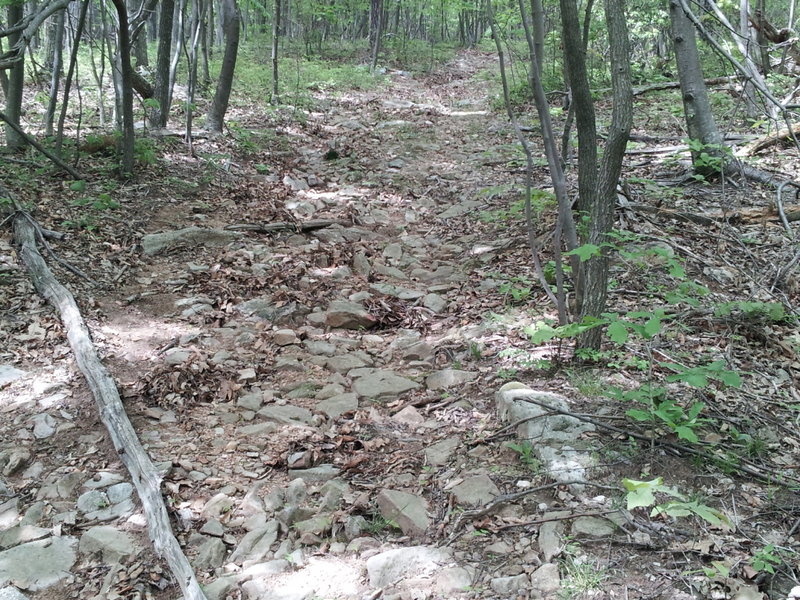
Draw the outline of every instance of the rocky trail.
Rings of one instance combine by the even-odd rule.
[[[197,140],[200,162],[176,145],[157,168],[119,189],[121,210],[100,220],[94,234],[54,245],[57,252],[91,276],[91,284],[62,271],[78,299],[104,361],[117,381],[129,416],[159,472],[176,534],[209,599],[296,600],[316,598],[694,598],[689,571],[710,555],[722,532],[679,529],[623,509],[619,473],[637,478],[640,459],[688,481],[693,477],[678,459],[662,452],[633,460],[600,452],[614,436],[571,414],[597,411],[563,378],[514,384],[504,362],[508,351],[528,343],[503,320],[531,318],[511,305],[502,281],[528,276],[524,229],[476,215],[501,212],[524,175],[508,124],[490,108],[485,82],[475,76],[493,57],[466,54],[426,77],[390,71],[386,88],[320,99],[300,123],[290,108],[259,116],[240,108],[236,140]],[[12,303],[3,327],[10,341],[0,360],[0,468],[0,598],[175,598],[179,589],[147,538],[144,515],[127,472],[113,450],[54,314],[32,290],[4,234],[0,247]],[[720,578],[721,597],[761,598],[756,586],[741,579]],[[40,192],[42,202],[72,193],[64,186]],[[52,208],[42,225],[56,227],[61,209]],[[579,582],[595,576],[594,587]]]

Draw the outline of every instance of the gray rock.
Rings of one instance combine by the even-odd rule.
[[[363,306],[352,302],[338,300],[330,303],[325,316],[325,324],[330,327],[349,329],[355,329],[370,328],[376,324],[376,319],[365,310]]]
[[[125,477],[120,474],[106,471],[101,471],[96,473],[93,478],[83,483],[83,487],[91,489],[97,489],[107,487],[124,481]]]
[[[348,492],[350,488],[346,482],[334,479],[327,482],[321,487],[319,491],[322,496],[319,506],[320,511],[331,512],[339,508],[344,494]]]
[[[109,487],[106,491],[109,501],[113,504],[115,504],[131,498],[133,490],[132,484],[127,482],[120,482]]]
[[[560,587],[560,575],[558,565],[553,563],[546,563],[541,566],[531,575],[530,579],[531,597],[545,599],[554,598]]]
[[[12,586],[7,586],[0,589],[0,600],[28,600],[27,596],[23,594],[16,588]]]
[[[285,424],[311,424],[313,416],[312,413],[307,409],[290,405],[269,405],[258,411],[259,415],[266,419]]]
[[[333,356],[337,353],[337,349],[336,345],[328,342],[313,340],[305,340],[304,345],[307,351],[312,354],[326,356]]]
[[[466,591],[473,583],[473,575],[468,568],[453,566],[455,567],[446,567],[434,575],[433,590],[443,597],[453,597],[453,594]]]
[[[192,562],[196,570],[201,571],[208,571],[221,566],[224,560],[226,552],[226,547],[224,542],[219,537],[210,537],[199,547],[197,554]]]
[[[191,350],[176,348],[178,349],[172,349],[167,352],[164,357],[164,363],[167,365],[179,365],[187,361],[193,354]]]
[[[539,533],[537,540],[544,562],[549,563],[552,559],[560,554],[564,546],[564,522],[557,520],[543,522],[540,526]],[[568,517],[570,513],[567,511],[556,511],[546,513],[542,515],[542,519],[560,519],[564,517]]]
[[[25,448],[12,448],[0,452],[0,467],[4,476],[8,477],[15,474],[20,470],[26,467],[32,458],[29,450]]]
[[[423,305],[437,315],[445,312],[447,308],[447,302],[440,294],[430,293],[423,297]]]
[[[25,376],[27,373],[10,365],[0,365],[0,387],[4,386],[12,382]]]
[[[83,555],[100,554],[104,562],[119,562],[123,558],[138,554],[140,550],[136,545],[132,536],[111,526],[95,526],[85,531],[80,539],[79,550]]]
[[[317,404],[316,410],[325,414],[330,418],[335,418],[343,414],[356,411],[358,408],[358,396],[354,393],[345,393],[324,400]]]
[[[248,410],[257,411],[262,405],[264,401],[264,395],[262,391],[243,394],[237,401],[237,406],[244,408]]]
[[[48,537],[53,531],[49,528],[39,527],[32,525],[27,525],[19,524],[0,532],[0,548],[4,549],[24,543]]]
[[[403,300],[415,300],[424,297],[426,292],[403,287],[388,283],[375,283],[370,286],[371,289],[380,293]]]
[[[481,202],[468,200],[460,204],[453,205],[441,213],[437,215],[437,218],[446,220],[449,219],[462,216],[471,212],[478,206],[479,206]]]
[[[110,502],[105,492],[98,490],[91,490],[84,493],[77,499],[77,507],[80,512],[85,513],[89,513],[109,506]]]
[[[85,519],[98,521],[108,521],[117,519],[121,517],[128,516],[132,514],[135,508],[133,501],[128,499],[104,508],[89,512],[84,515]]]
[[[452,554],[448,549],[425,546],[414,546],[390,550],[370,557],[366,563],[370,586],[376,588],[395,586],[402,580],[427,576],[452,563]]]
[[[291,480],[284,492],[284,500],[286,505],[294,507],[299,507],[305,500],[308,494],[306,482],[302,479],[299,478]]]
[[[403,359],[408,360],[426,361],[433,358],[434,350],[433,346],[426,342],[418,342],[402,350],[401,355]]]
[[[220,577],[203,586],[203,590],[207,599],[208,600],[224,600],[228,594],[237,584],[237,576],[223,576],[225,577]]]
[[[281,357],[277,358],[273,366],[274,371],[297,372],[306,372],[306,367],[300,361],[298,357],[292,356],[287,357]]]
[[[276,306],[271,303],[269,299],[261,298],[254,298],[238,305],[237,309],[246,316],[265,320],[277,323],[290,323],[294,317],[301,312],[294,301],[282,306]]]
[[[324,464],[308,469],[291,469],[287,472],[290,478],[300,478],[307,482],[325,482],[338,476],[341,472],[341,470],[330,464]]]
[[[414,103],[408,100],[396,98],[390,98],[382,100],[383,107],[387,109],[394,110],[408,109],[413,107]]]
[[[609,520],[597,517],[585,516],[574,519],[572,523],[571,532],[573,536],[578,537],[604,538],[613,535],[616,530],[616,526]]]
[[[355,373],[350,372],[348,376],[357,377],[352,386],[353,391],[359,396],[374,399],[387,399],[394,398],[406,392],[419,388],[419,384],[392,371],[377,369],[357,369]]]
[[[472,381],[476,378],[478,374],[474,372],[451,369],[445,369],[433,373],[426,378],[426,385],[429,390],[438,390],[458,386]]]
[[[240,427],[236,430],[236,434],[242,436],[247,437],[251,436],[256,437],[262,437],[275,432],[279,426],[272,422],[266,422],[264,423],[257,423]]]
[[[386,520],[396,523],[405,534],[414,537],[422,537],[431,523],[427,514],[428,504],[421,496],[397,490],[384,489],[377,495],[377,503],[382,515]]]
[[[396,267],[385,265],[376,261],[373,266],[374,271],[381,275],[399,280],[407,280],[408,276],[401,270]],[[391,288],[388,287],[384,289],[404,290],[401,288],[392,286]],[[376,284],[380,287],[385,285],[388,286],[391,284]]]
[[[217,537],[222,537],[225,531],[223,526],[218,519],[209,519],[202,527],[200,530],[201,533],[212,536]]]
[[[407,406],[392,416],[392,420],[398,423],[411,427],[417,427],[423,424],[425,420],[424,418],[414,406]]]
[[[285,346],[300,343],[294,330],[288,329],[282,329],[274,332],[273,335],[273,341],[276,345],[281,346]]]
[[[318,515],[309,519],[298,521],[293,524],[293,528],[301,534],[311,533],[318,536],[322,536],[328,532],[332,524],[332,520],[330,515]]]
[[[494,592],[504,597],[510,597],[515,596],[517,592],[527,589],[530,581],[528,576],[524,574],[505,577],[499,577],[491,579],[490,586]]]
[[[382,254],[384,257],[392,259],[400,259],[403,253],[402,244],[395,242],[389,244],[383,249]]]
[[[443,440],[432,445],[425,449],[426,462],[431,465],[436,466],[447,464],[454,451],[461,445],[461,439],[453,437]]]
[[[368,366],[368,363],[358,356],[353,354],[343,354],[343,355],[332,357],[326,361],[326,367],[332,371],[339,373],[346,373],[351,370],[357,368]]]
[[[243,237],[243,233],[231,231],[193,227],[162,233],[144,235],[142,239],[142,247],[145,255],[155,255],[175,245],[202,246],[224,246]]]
[[[55,418],[46,413],[42,413],[33,417],[33,434],[36,439],[45,439],[52,436],[56,432],[57,422]]]
[[[201,511],[201,515],[206,519],[213,518],[218,518],[232,509],[236,503],[235,499],[223,493],[218,493],[208,500]]]
[[[278,521],[273,519],[263,525],[252,530],[245,535],[229,558],[229,562],[238,564],[245,560],[255,560],[263,558],[267,555],[271,546],[277,539],[279,529],[279,525]]]
[[[326,385],[315,394],[315,398],[319,400],[325,400],[345,393],[345,388],[341,384],[337,383],[330,383]]]
[[[465,478],[462,482],[452,487],[450,490],[459,504],[474,506],[487,504],[500,494],[500,491],[491,479],[486,474]]]
[[[34,592],[53,586],[64,579],[72,577],[70,570],[76,560],[76,554],[75,547],[78,540],[73,537],[52,537],[19,545],[0,553],[0,585],[11,584],[19,588]]]

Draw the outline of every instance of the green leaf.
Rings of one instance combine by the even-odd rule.
[[[610,339],[615,343],[621,345],[627,341],[628,337],[628,330],[620,321],[616,321],[609,324],[607,332]]]
[[[688,441],[692,443],[698,443],[698,437],[692,428],[688,426],[676,426],[674,429],[679,438]]]
[[[581,262],[585,262],[592,258],[600,255],[600,247],[593,244],[586,244],[565,253],[566,256],[570,256],[574,255],[578,256]]]
[[[718,526],[725,525],[730,527],[732,525],[728,517],[721,512],[704,504],[696,503],[691,503],[688,506],[695,514],[713,525]]]
[[[626,411],[626,415],[631,418],[639,422],[643,422],[651,420],[651,413],[641,410],[635,409],[631,409]]]
[[[640,481],[627,479],[622,480],[623,485],[628,491],[626,498],[628,511],[638,507],[645,507],[650,506],[655,503],[654,491],[658,490],[663,481],[661,477],[650,481]]]
[[[660,332],[661,328],[661,320],[656,316],[654,316],[645,323],[644,327],[644,331],[647,337],[651,338]]]
[[[719,374],[719,379],[726,385],[732,387],[739,388],[742,382],[741,377],[737,372],[727,370],[723,371]]]
[[[86,188],[86,182],[83,180],[75,180],[70,185],[70,190],[77,192],[83,192]]]

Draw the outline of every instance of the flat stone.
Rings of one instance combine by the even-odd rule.
[[[377,321],[363,306],[352,302],[338,300],[330,303],[325,316],[325,324],[330,327],[349,329],[366,329],[375,325]]]
[[[297,357],[293,356],[287,357],[278,357],[272,368],[276,371],[301,372],[305,372],[306,368]]]
[[[414,537],[420,537],[424,535],[430,524],[430,520],[427,514],[428,505],[425,499],[418,495],[396,490],[383,489],[377,496],[377,503],[383,517],[387,520],[395,522],[405,534]]]
[[[345,393],[324,400],[317,404],[316,410],[325,414],[330,418],[335,418],[343,414],[356,411],[358,408],[358,398],[356,393]]]
[[[245,535],[227,561],[234,563],[239,563],[245,559],[249,560],[254,558],[257,555],[261,555],[260,558],[264,557],[273,543],[277,540],[279,525],[278,521],[273,519],[250,531]],[[257,547],[261,548],[257,551],[253,549]]]
[[[415,300],[423,297],[426,293],[422,291],[416,290],[395,285],[388,283],[375,283],[370,286],[371,289],[380,293],[403,300]]]
[[[219,520],[211,518],[205,523],[200,530],[201,533],[212,536],[217,537],[222,537],[225,531],[223,526]]]
[[[326,367],[332,371],[339,373],[346,373],[351,370],[357,368],[364,367],[368,365],[361,357],[353,354],[343,354],[343,355],[332,357],[326,361]]]
[[[245,315],[249,317],[253,317],[277,323],[289,323],[299,312],[297,303],[291,302],[281,306],[276,306],[268,298],[254,298],[238,305],[237,309]]]
[[[56,419],[47,413],[39,414],[33,417],[33,434],[36,439],[45,439],[52,436],[56,431],[57,427],[57,423]]]
[[[117,529],[111,526],[94,526],[84,532],[80,539],[79,550],[83,555],[99,554],[104,562],[118,563],[122,558],[137,554],[140,550],[136,545],[133,537],[126,532]]]
[[[496,497],[500,495],[500,491],[488,475],[482,474],[466,478],[460,483],[452,487],[450,491],[458,503],[463,505],[476,506],[488,504]]]
[[[237,428],[236,433],[241,436],[250,437],[250,436],[261,437],[275,432],[278,428],[276,424],[272,422],[266,422],[264,423],[258,423],[244,426]]]
[[[569,516],[569,511],[555,511],[542,514],[542,520],[554,519],[541,524],[537,541],[544,562],[548,563],[562,552],[564,545],[564,521],[558,520]]]
[[[24,377],[27,373],[10,365],[0,365],[0,386],[4,386],[7,384]]]
[[[300,478],[307,482],[324,482],[339,476],[342,471],[329,463],[306,469],[291,469],[287,472],[290,478]]]
[[[336,345],[328,342],[316,340],[306,340],[302,343],[310,354],[326,356],[333,356],[337,353],[337,349]]]
[[[299,340],[294,330],[288,329],[281,329],[273,333],[273,341],[276,345],[281,346],[285,346],[299,343]]]
[[[403,548],[393,549],[375,555],[367,559],[366,563],[370,586],[374,588],[382,588],[396,585],[405,579],[416,578],[427,576],[441,569],[443,565],[449,565],[452,561],[452,554],[448,549],[425,546],[412,546]]]
[[[448,303],[440,294],[430,293],[423,296],[423,305],[434,313],[436,314],[440,314],[446,311]]]
[[[425,455],[427,464],[434,466],[440,466],[448,463],[453,453],[461,444],[461,440],[456,437],[448,438],[430,446],[425,449]]]
[[[50,587],[65,579],[72,577],[70,570],[76,560],[76,554],[75,547],[78,541],[75,537],[52,537],[19,545],[0,553],[0,585],[12,584],[18,588],[34,592]]]
[[[0,548],[4,549],[28,542],[48,537],[53,531],[49,528],[39,527],[31,525],[24,525],[20,524],[4,530],[0,532]]]
[[[406,425],[410,427],[416,427],[421,425],[424,423],[425,419],[414,406],[407,406],[393,416],[392,415],[392,420],[398,423]]]
[[[23,594],[16,588],[12,586],[7,586],[0,589],[0,600],[28,600],[28,597]]]
[[[315,395],[315,398],[319,400],[325,400],[345,393],[345,389],[344,386],[338,383],[330,383],[322,387]]]
[[[545,563],[538,568],[530,577],[531,598],[535,598],[548,599],[554,597],[560,588],[560,575],[558,565],[553,563]]]
[[[491,589],[496,593],[504,597],[510,597],[515,596],[517,592],[527,589],[530,581],[528,576],[524,574],[519,575],[493,578],[490,583]]]
[[[358,396],[374,399],[387,399],[394,398],[406,392],[419,388],[419,384],[392,371],[377,369],[356,369],[358,377],[353,383],[352,389]],[[354,377],[353,371],[348,375]]]
[[[84,515],[85,519],[91,521],[109,521],[131,515],[135,509],[135,505],[131,499],[128,499],[104,508],[89,512]]]
[[[133,487],[131,483],[127,482],[120,482],[107,488],[106,493],[110,503],[115,504],[131,498],[133,491]]]
[[[168,232],[144,235],[142,239],[142,248],[145,255],[155,255],[173,246],[180,245],[187,246],[224,246],[243,237],[242,233],[233,231],[195,227],[191,227]]]
[[[298,521],[293,524],[293,528],[298,531],[301,535],[307,533],[311,533],[318,536],[322,536],[330,530],[332,523],[331,515],[319,515],[309,519]]]
[[[258,411],[258,415],[266,419],[284,424],[311,424],[313,417],[312,412],[307,409],[290,405],[269,405]]]
[[[80,512],[87,513],[101,509],[109,506],[110,502],[105,492],[98,490],[91,490],[80,495],[77,501],[77,507]]]
[[[228,495],[220,492],[208,500],[201,511],[201,515],[206,518],[217,518],[231,510],[236,503],[235,499]]]
[[[260,409],[264,401],[264,396],[263,392],[259,391],[244,394],[237,399],[237,406],[250,410],[255,411]]]
[[[219,537],[210,537],[202,543],[202,545],[198,548],[197,553],[192,563],[195,569],[199,571],[209,571],[222,565],[227,551],[225,543]]]
[[[97,489],[107,487],[124,481],[125,477],[120,474],[106,471],[101,471],[96,473],[93,478],[84,482],[83,487],[91,489]]]
[[[609,520],[597,517],[585,516],[576,518],[572,523],[571,532],[573,536],[578,537],[604,538],[613,535],[616,530],[616,526]]]
[[[465,384],[474,380],[478,374],[474,372],[451,369],[445,369],[433,373],[426,378],[426,385],[429,390],[436,390],[445,389]]]

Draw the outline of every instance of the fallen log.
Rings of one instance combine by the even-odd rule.
[[[773,223],[780,224],[781,217],[777,207],[773,205],[762,207],[743,209],[730,212],[717,212],[700,214],[662,208],[641,204],[624,204],[620,209],[651,214],[659,216],[707,226],[722,221],[739,224],[754,224]],[[786,205],[784,211],[787,221],[791,222],[800,221],[800,205]]]
[[[743,157],[751,156],[765,149],[775,145],[784,140],[791,140],[800,135],[800,123],[796,123],[790,128],[783,128],[771,134],[760,137],[745,145],[736,152],[736,156]]]
[[[290,231],[300,233],[322,229],[336,224],[345,226],[352,225],[346,221],[319,219],[296,223],[288,222],[266,223],[265,224],[255,223],[233,224],[227,226],[223,229],[233,231],[248,231],[258,233],[274,233],[284,231]]]
[[[167,562],[186,600],[206,600],[189,563],[172,531],[165,503],[161,495],[161,479],[147,453],[141,444],[122,404],[115,382],[99,358],[90,337],[90,333],[71,292],[58,281],[39,252],[36,244],[34,220],[26,213],[18,209],[12,216],[14,241],[20,261],[24,264],[37,291],[59,312],[77,363],[87,382],[97,404],[100,418],[107,429],[121,460],[128,470],[143,506],[150,538],[157,554]],[[11,196],[0,185],[0,195]]]

